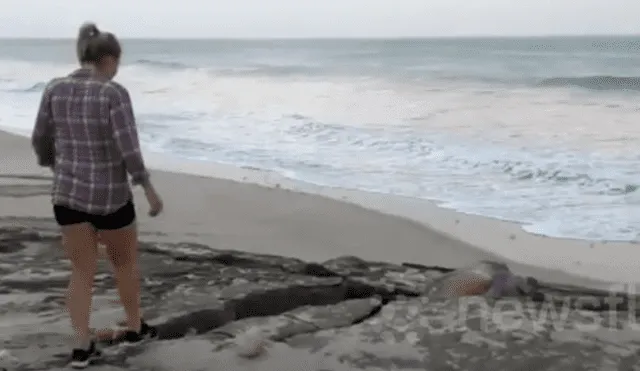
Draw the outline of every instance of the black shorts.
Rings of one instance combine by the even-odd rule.
[[[114,230],[123,228],[133,224],[136,218],[135,206],[131,200],[126,205],[110,214],[104,215],[94,215],[71,209],[67,207],[58,205],[54,205],[53,209],[56,222],[61,226],[65,226],[84,223],[89,223],[97,230]]]

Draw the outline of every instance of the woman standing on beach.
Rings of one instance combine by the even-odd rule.
[[[157,331],[142,320],[140,313],[140,287],[137,257],[138,237],[133,197],[127,174],[131,176],[132,184],[143,186],[150,208],[150,216],[156,216],[163,210],[162,202],[151,183],[141,153],[132,105],[127,89],[111,80],[117,73],[122,50],[119,42],[113,34],[99,31],[95,25],[86,23],[81,27],[77,44],[81,67],[67,76],[53,79],[44,90],[32,137],[32,143],[39,165],[52,168],[54,175],[52,198],[54,216],[61,229],[66,253],[73,265],[67,296],[67,304],[77,342],[72,353],[71,367],[86,368],[94,358],[100,355],[90,334],[89,324],[94,276],[96,272],[98,255],[97,249],[98,233],[107,250],[117,282],[120,298],[126,312],[128,329],[124,336],[124,342],[134,343],[155,335]]]

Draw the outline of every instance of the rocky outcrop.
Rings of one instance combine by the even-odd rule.
[[[342,257],[318,264],[285,257],[222,250],[191,243],[163,243],[147,235],[142,246],[141,262],[144,290],[142,302],[147,320],[159,327],[160,340],[133,348],[119,348],[117,339],[104,344],[108,356],[92,369],[157,371],[236,370],[326,371],[331,370],[416,370],[475,369],[498,370],[580,370],[635,369],[640,336],[635,328],[635,298],[567,287],[552,287],[512,275],[504,264],[486,261],[462,270],[408,264],[402,265],[365,261],[355,257]],[[0,231],[0,346],[18,360],[6,366],[21,370],[51,370],[66,369],[70,330],[63,303],[69,267],[61,252],[60,239],[50,222],[21,219],[6,221]],[[109,327],[123,317],[107,263],[102,263],[95,284],[95,310],[92,321],[96,327]],[[266,349],[254,358],[239,357],[238,344],[257,342]]]

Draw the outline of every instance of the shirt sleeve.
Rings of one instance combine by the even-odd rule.
[[[36,155],[39,165],[45,167],[50,167],[54,166],[55,162],[54,125],[52,120],[51,105],[51,94],[50,83],[45,89],[43,93],[37,114],[34,127],[31,138],[32,146]]]
[[[125,87],[117,86],[113,90],[113,94],[110,94],[109,103],[109,112],[113,138],[122,157],[127,171],[131,175],[133,185],[144,185],[148,183],[149,179],[149,175],[144,162],[140,147],[137,128],[134,115],[130,96]]]

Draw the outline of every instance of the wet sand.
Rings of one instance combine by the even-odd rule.
[[[265,172],[233,168],[220,165],[180,161],[156,155],[147,155],[148,166],[154,168],[159,165],[172,171],[152,170],[153,181],[165,201],[165,213],[158,218],[149,218],[146,214],[147,204],[139,188],[135,193],[141,231],[161,233],[171,240],[200,242],[218,248],[281,255],[315,261],[350,255],[369,260],[399,263],[408,261],[422,264],[461,267],[483,259],[502,260],[518,273],[539,278],[544,281],[593,287],[608,287],[610,282],[631,282],[636,261],[627,260],[629,266],[613,272],[602,263],[606,257],[627,250],[636,255],[637,245],[557,239],[529,234],[514,224],[493,219],[465,214],[437,207],[430,202],[376,194],[303,185]],[[0,154],[3,159],[0,170],[0,216],[51,218],[52,214],[48,189],[50,170],[37,167],[27,138],[0,131]],[[28,181],[34,183],[18,192],[10,184],[19,183],[11,179],[26,177],[45,177]],[[592,277],[579,277],[565,272],[568,266]],[[19,197],[19,192],[37,192],[37,197]],[[194,175],[188,173],[214,174],[220,178]],[[592,262],[579,262],[588,253]]]

